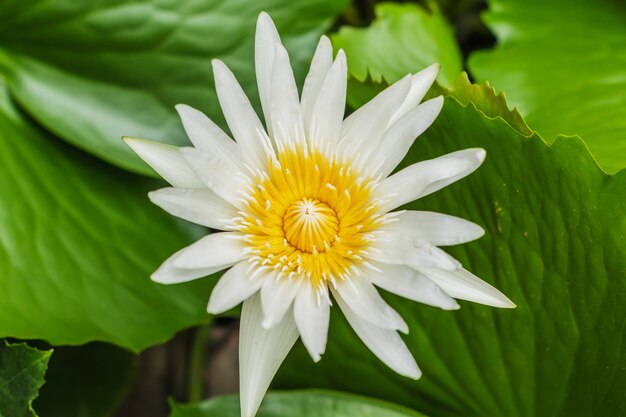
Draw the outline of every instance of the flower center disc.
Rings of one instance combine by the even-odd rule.
[[[322,252],[331,247],[336,238],[339,227],[339,222],[336,214],[334,210],[326,204],[315,199],[305,198],[288,207],[283,218],[283,226],[286,238],[291,245],[304,252],[311,253]]]

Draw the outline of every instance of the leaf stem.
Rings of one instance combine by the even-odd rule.
[[[196,402],[204,399],[204,388],[205,388],[203,371],[208,360],[208,354],[209,348],[208,344],[211,334],[213,320],[211,316],[209,323],[197,327],[192,341],[188,377],[188,398],[189,402]]]

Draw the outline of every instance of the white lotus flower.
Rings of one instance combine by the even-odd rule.
[[[418,379],[421,372],[398,332],[408,333],[408,327],[400,315],[381,298],[376,286],[406,298],[448,310],[459,309],[456,298],[498,307],[515,307],[506,296],[465,269],[437,246],[460,244],[483,236],[480,226],[455,217],[432,212],[393,211],[404,204],[434,192],[470,174],[485,160],[484,149],[467,149],[414,164],[390,176],[417,136],[430,126],[443,105],[442,96],[419,104],[438,74],[438,64],[396,82],[345,120],[346,58],[341,50],[333,61],[331,44],[325,36],[320,40],[300,97],[287,53],[268,14],[259,15],[256,34],[256,73],[266,130],[230,70],[219,59],[212,62],[218,97],[234,141],[202,113],[184,105],[176,106],[193,147],[180,148],[128,137],[127,144],[173,186],[149,193],[152,201],[173,215],[218,230],[170,257],[151,277],[159,283],[173,284],[199,278],[228,268],[214,288],[207,309],[216,315],[243,303],[240,337],[240,379],[242,416],[253,417],[280,364],[299,336],[315,362],[325,352],[332,296],[359,337],[379,359],[401,375]]]

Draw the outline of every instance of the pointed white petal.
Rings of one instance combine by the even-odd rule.
[[[461,264],[455,259],[442,250],[423,240],[416,239],[407,234],[402,230],[385,230],[383,235],[379,236],[376,241],[372,244],[372,249],[369,254],[369,258],[376,261],[390,264],[414,266],[436,267],[448,270],[455,270],[461,267]]]
[[[220,265],[229,264],[233,264],[240,261],[246,257],[243,253],[244,246],[239,238],[242,235],[232,232],[220,232],[208,235],[180,251],[178,256],[174,261],[174,266],[181,268],[197,269],[198,268],[209,268]]]
[[[255,67],[258,90],[260,99],[268,130],[270,129],[271,121],[270,86],[275,56],[275,44],[281,42],[278,32],[270,16],[266,12],[261,12],[258,17],[255,38]]]
[[[220,104],[228,125],[241,150],[242,155],[247,163],[260,168],[266,165],[265,159],[267,154],[265,148],[260,132],[264,132],[263,126],[243,90],[232,73],[222,61],[216,59],[212,61],[217,93]]]
[[[240,158],[238,153],[237,144],[218,126],[202,112],[184,104],[180,104],[175,107],[179,114],[185,130],[190,140],[197,149],[210,153],[234,163],[240,162]]]
[[[403,265],[396,265],[377,263],[375,265],[381,272],[370,271],[368,276],[375,285],[390,292],[411,300],[447,310],[455,310],[459,308],[458,303],[440,288],[431,280],[421,273]]]
[[[172,185],[176,187],[195,188],[205,188],[204,184],[198,179],[180,153],[180,148],[173,146],[138,138],[125,137],[124,140],[129,147],[136,153],[164,179]]]
[[[381,328],[372,324],[371,322],[362,319],[349,308],[347,304],[342,298],[335,295],[336,300],[349,323],[363,342],[379,359],[393,370],[399,374],[410,378],[417,379],[421,376],[421,372],[410,352],[404,342],[396,331]]]
[[[477,169],[483,162],[486,154],[484,150],[479,148],[473,148],[450,153],[437,158],[416,163],[383,180],[376,191],[377,195],[388,201],[379,208],[384,211],[389,211],[402,205],[432,193],[468,175]]]
[[[244,301],[241,316],[239,351],[240,373],[240,400],[242,417],[250,417],[254,416],[271,381],[278,369],[297,339],[298,333],[292,314],[286,314],[283,321],[268,331],[261,326],[261,321],[263,317],[260,298],[258,293]]]
[[[387,128],[390,117],[399,107],[405,98],[410,88],[410,77],[407,76],[387,88],[343,121],[341,132],[341,139],[339,145],[339,149],[342,153],[356,158],[355,163],[365,162],[370,151],[378,152],[381,139]]]
[[[262,324],[265,329],[270,329],[282,321],[285,314],[292,304],[295,297],[301,286],[303,279],[299,278],[289,279],[285,276],[278,277],[276,273],[273,272],[266,274],[261,291],[261,299],[264,318]]]
[[[398,233],[403,234],[411,238],[426,241],[431,244],[437,246],[446,246],[460,244],[476,240],[484,235],[484,230],[478,225],[469,221],[457,217],[435,212],[421,211],[405,211],[394,218],[396,221],[384,225],[381,229]]]
[[[439,72],[440,68],[440,64],[434,64],[411,76],[411,87],[404,101],[400,107],[391,118],[389,122],[390,125],[410,111],[418,105],[426,94],[435,80]]]
[[[233,265],[221,265],[216,267],[210,268],[188,269],[175,267],[171,261],[166,264],[164,264],[151,275],[151,279],[156,282],[162,284],[174,284],[186,282],[197,279],[209,276],[210,275],[232,266]]]
[[[454,298],[466,300],[495,307],[506,308],[513,308],[517,306],[502,293],[494,287],[482,280],[465,269],[461,269],[456,271],[447,271],[435,268],[419,268],[418,270],[423,273],[431,279],[448,294]]]
[[[197,224],[216,229],[226,230],[229,221],[238,215],[235,207],[228,203],[209,189],[190,189],[169,187],[148,193],[150,200],[155,204],[171,214],[183,219]]]
[[[304,139],[304,134],[303,121],[300,106],[300,102],[297,88],[287,52],[282,44],[278,43],[275,46],[275,55],[270,88],[271,116],[271,123],[273,136],[277,144],[281,144],[285,146],[289,143],[296,143]]]
[[[354,277],[349,280],[339,280],[335,288],[330,287],[334,295],[339,295],[355,314],[377,326],[392,330],[399,330],[404,333],[408,333],[408,327],[406,323],[398,313],[390,306],[385,302],[370,281],[363,276],[359,277]]]
[[[173,254],[151,275],[151,279],[156,282],[164,284],[173,284],[185,282],[207,276],[232,266],[235,262],[229,263],[225,263],[204,268],[181,268],[176,266],[175,264],[180,255],[188,248],[183,248],[183,249]]]
[[[372,153],[368,163],[374,166],[380,166],[376,174],[381,173],[383,177],[387,177],[404,158],[417,137],[423,133],[434,121],[441,110],[444,101],[442,96],[427,101],[405,114],[386,131],[381,143],[384,147],[386,151]]]
[[[333,63],[333,49],[330,41],[326,36],[322,36],[319,42],[312,60],[309,72],[306,78],[302,92],[301,103],[302,112],[305,124],[305,130],[310,132],[311,122],[311,117],[313,113],[313,108],[317,100],[319,93],[328,71]]]
[[[330,150],[334,150],[338,144],[345,109],[347,80],[347,66],[345,53],[340,49],[335,60],[330,69],[327,73],[320,90],[311,114],[308,135],[309,143],[319,149],[326,149],[328,145]]]
[[[237,166],[229,162],[214,155],[191,148],[181,150],[182,155],[198,178],[204,183],[204,186],[209,188],[216,194],[234,206],[239,207],[242,205],[240,192],[247,189],[249,181],[245,175],[241,172]]]
[[[307,279],[302,285],[294,301],[294,316],[302,341],[313,360],[317,362],[321,359],[321,355],[325,352],[328,334],[330,310],[328,295],[319,297],[312,285]]]
[[[254,294],[261,288],[263,281],[260,277],[252,277],[248,271],[250,264],[247,262],[239,262],[234,266],[223,274],[212,291],[208,304],[207,311],[212,314],[220,314],[233,308]]]

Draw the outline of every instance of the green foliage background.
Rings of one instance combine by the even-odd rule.
[[[299,344],[278,374],[277,388],[323,388],[355,393],[375,399],[323,391],[303,391],[269,394],[259,417],[308,416],[490,416],[626,416],[626,191],[626,161],[626,6],[620,2],[489,0],[482,15],[486,29],[466,16],[481,6],[475,2],[378,3],[365,18],[356,17],[365,2],[254,0],[58,0],[4,0],[0,5],[0,336],[11,340],[0,344],[0,416],[112,416],[135,376],[134,354],[170,339],[176,332],[208,322],[205,307],[214,277],[168,288],[152,283],[148,277],[164,258],[206,232],[167,216],[147,201],[146,192],[163,184],[119,139],[124,135],[138,136],[178,145],[187,143],[172,106],[180,102],[195,106],[223,125],[212,80],[210,59],[224,59],[258,108],[253,56],[255,18],[263,9],[272,15],[290,54],[300,86],[319,35],[329,33],[336,51],[343,47],[349,59],[349,107],[354,110],[393,81],[438,61],[443,68],[431,95],[446,94],[444,109],[434,125],[415,143],[403,165],[463,148],[483,147],[489,155],[483,167],[465,180],[411,205],[468,218],[488,231],[482,240],[449,250],[479,276],[493,283],[519,305],[515,310],[503,311],[463,302],[460,311],[446,312],[385,295],[406,319],[411,331],[405,339],[425,374],[416,382],[394,374],[364,348],[335,307],[327,353],[319,364],[313,364]],[[171,404],[173,417],[238,415],[237,398],[224,397],[190,405]],[[489,31],[495,36],[495,47],[468,52],[461,32]],[[40,349],[12,342],[17,337]]]

